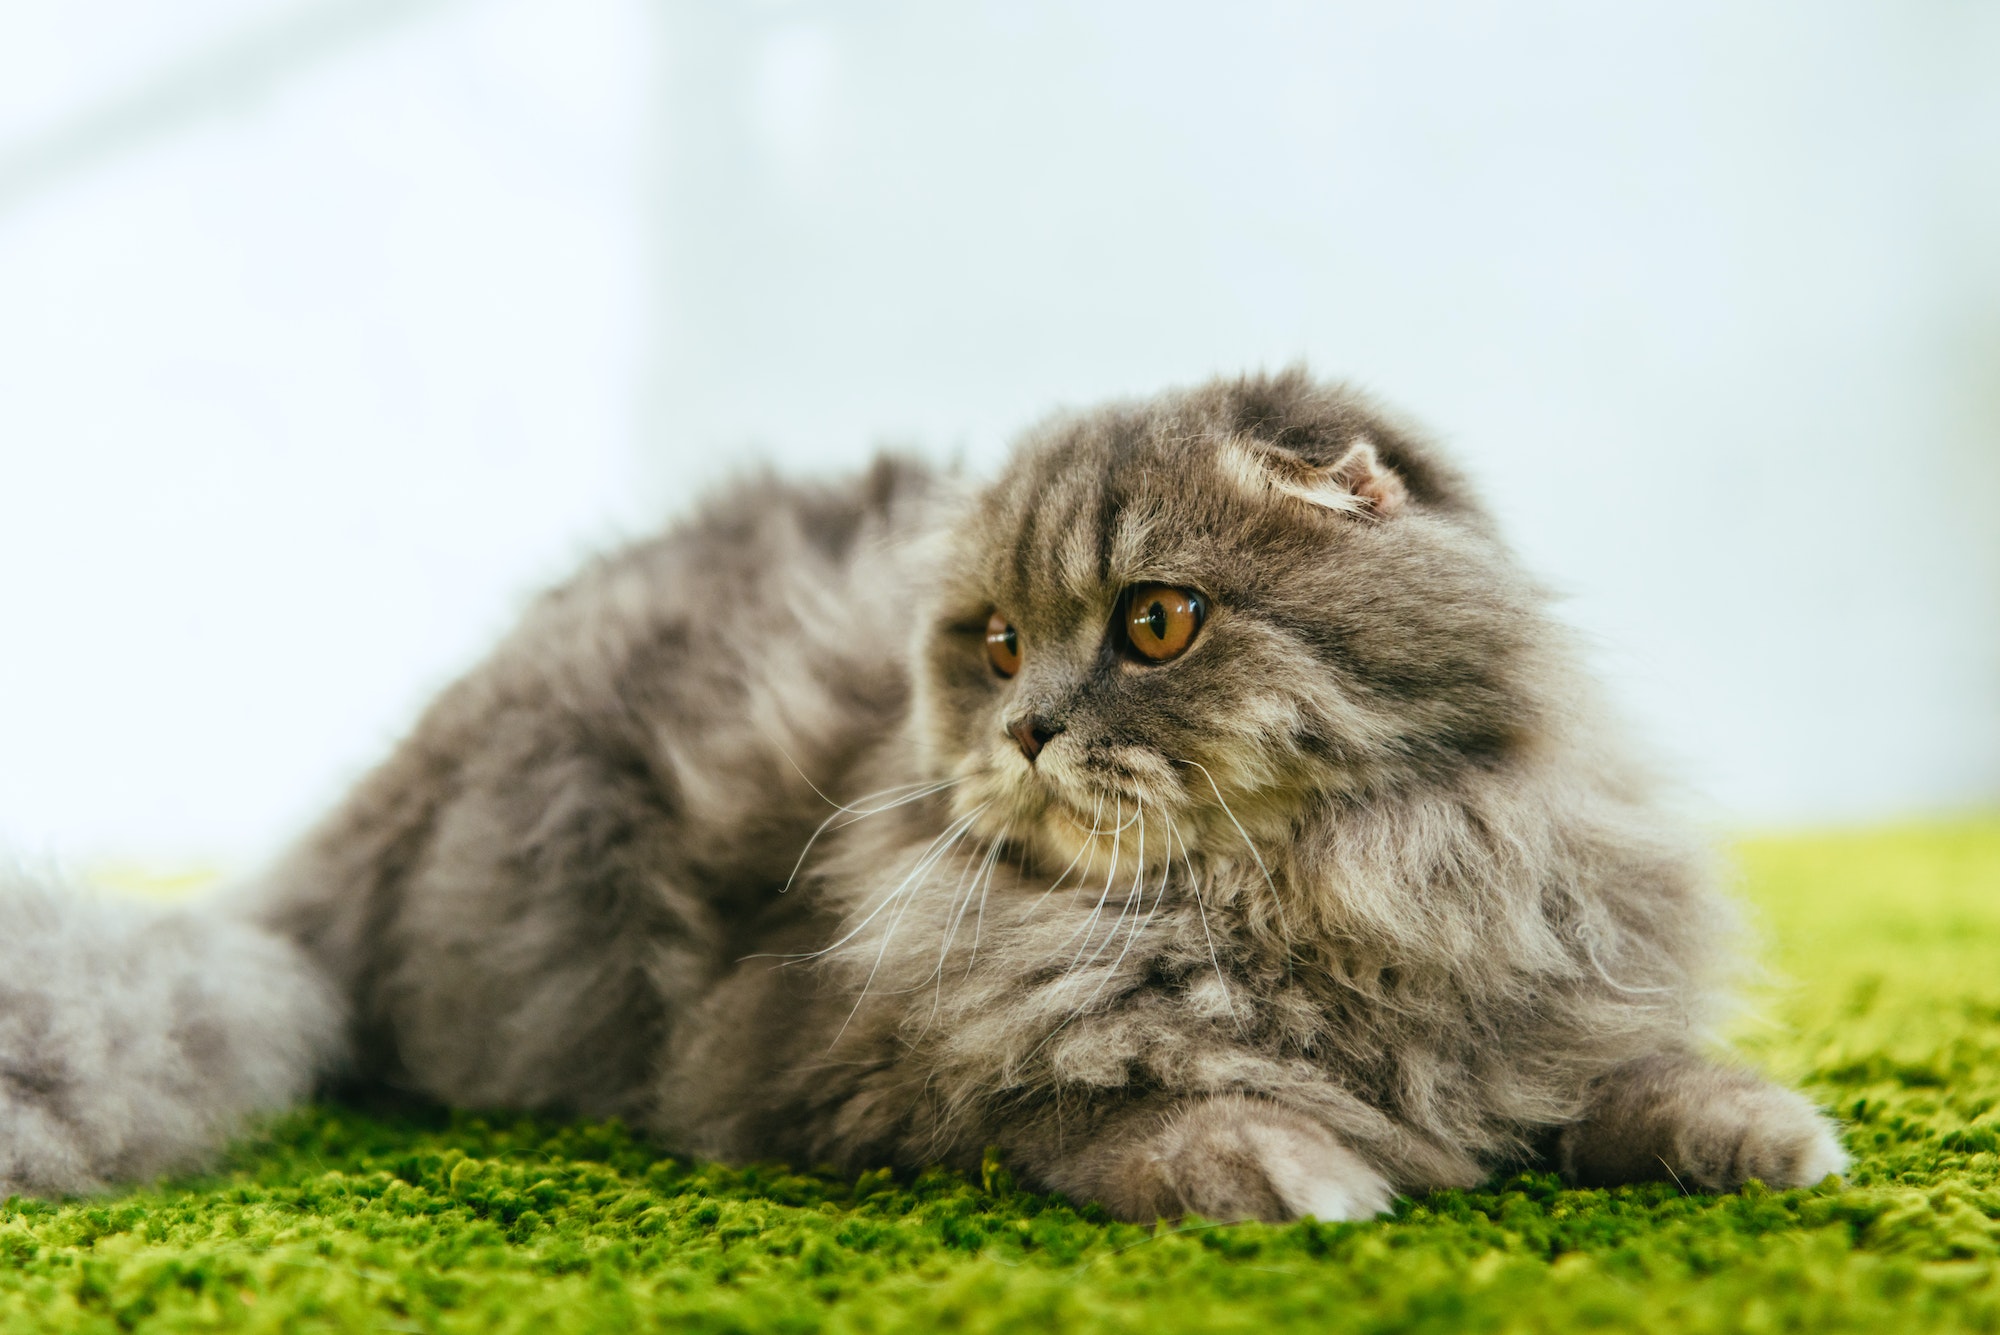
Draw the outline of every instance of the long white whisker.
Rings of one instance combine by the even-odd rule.
[[[934,838],[924,854],[903,881],[883,898],[881,902],[850,930],[834,942],[819,950],[786,957],[794,959],[812,959],[828,954],[859,935],[878,916],[902,895],[913,880],[924,872],[944,852],[938,846],[949,837],[955,843],[957,834],[961,834],[987,809],[985,804],[949,826]]]
[[[1115,836],[1124,829],[1129,829],[1142,818],[1142,813],[1136,809],[1134,816],[1129,819],[1121,819],[1122,823],[1115,825],[1110,832]],[[1122,804],[1120,810],[1122,811]]]
[[[1124,827],[1120,824],[1113,829],[1113,844],[1105,885],[1096,904],[1083,923],[1061,944],[1066,945],[1080,933],[1084,936],[1066,970],[1073,970],[1087,947],[1108,897],[1115,876],[1119,847],[1118,831]],[[1118,804],[1116,820],[1122,820],[1122,795],[1115,795]]]
[[[1128,910],[1131,915],[1131,923],[1127,930],[1125,943],[1119,954],[1091,994],[1074,1012],[1072,1018],[1079,1017],[1088,1011],[1112,980],[1116,977],[1136,938],[1140,924],[1138,909],[1144,908],[1144,822],[1140,822],[1140,847],[1132,890],[1128,894],[1118,920],[1107,935],[1106,941],[1085,965],[1093,963],[1116,937],[1119,924],[1124,923]],[[1168,848],[1168,866],[1171,866],[1171,842]],[[1143,812],[1143,798],[1137,798],[1140,803]]]
[[[967,781],[964,777],[913,784],[897,785],[856,798],[853,803],[839,807],[836,814],[846,813],[860,818],[880,813],[919,799],[932,793],[944,790]],[[900,792],[906,795],[874,807],[864,807],[859,804]],[[914,788],[921,791],[907,791]]]
[[[980,889],[981,879],[974,879],[972,890],[968,890],[950,930],[941,945],[938,961],[924,981],[936,980],[931,1013],[918,1037],[928,1033],[930,1025],[934,1023],[941,1005],[945,963],[951,944],[955,940],[966,906],[971,900],[974,889],[980,893],[983,913],[984,890]],[[980,865],[980,876],[988,887],[996,867],[1000,851],[1004,847],[1009,827],[1003,827],[1000,833],[989,846],[987,857]],[[974,953],[976,960],[977,934],[976,927]]]
[[[1241,1021],[1235,1012],[1227,981],[1220,966],[1219,959],[1207,919],[1198,879],[1195,874],[1185,841],[1182,846],[1183,863],[1188,872],[1190,891],[1194,896],[1203,932],[1211,957],[1212,965],[1226,1005],[1233,1019],[1240,1025]]]
[[[1057,889],[1086,854],[1094,850],[1096,839],[1100,836],[1099,820],[1101,813],[1103,793],[1099,792],[1097,807],[1093,810],[1092,827],[1089,835],[1069,864],[1048,888],[1033,902],[1022,916],[1024,920],[1032,914]]]
[[[941,945],[937,963],[925,981],[935,981],[932,1011],[918,1037],[928,1033],[930,1025],[934,1023],[941,1005],[946,961],[951,944],[955,939],[966,908],[970,903],[974,892],[978,893],[980,901],[980,918],[976,920],[972,958],[968,962],[966,976],[970,975],[976,956],[979,934],[979,923],[983,916],[986,888],[990,888],[991,879],[996,869],[1000,851],[1004,846],[1010,827],[1003,826],[1001,832],[990,844],[986,858],[959,908],[950,930]]]
[[[1619,992],[1631,995],[1664,994],[1673,990],[1665,987],[1628,985],[1620,983],[1608,972],[1598,958],[1594,946],[1586,937],[1581,943],[1586,957],[1595,971],[1605,983]]]
[[[903,902],[883,933],[875,964],[863,986],[861,995],[864,999],[868,992],[868,983],[872,981],[900,924],[917,897],[917,892],[921,887],[919,878],[928,876],[929,872],[953,852],[970,828],[970,822],[962,822],[959,829],[945,845],[931,854],[906,876],[902,885],[910,886],[910,892],[903,896]],[[969,868],[961,873],[960,886],[966,883]],[[972,814],[976,816],[985,810],[984,805]]]
[[[1286,960],[1288,973],[1291,966],[1290,944],[1292,939],[1285,917],[1283,899],[1268,868],[1255,845],[1221,793],[1219,786],[1205,766],[1195,761],[1188,760],[1180,762],[1201,770],[1219,804],[1236,830],[1265,880],[1270,891],[1274,908],[1278,918],[1280,935],[1287,944]]]
[[[963,778],[925,784],[920,790],[874,808],[867,809],[839,806],[819,825],[805,843],[785,884],[779,893],[788,893],[816,841],[843,815],[851,815],[852,819],[840,822],[836,828],[843,828],[860,820],[930,796],[964,782]],[[865,801],[911,786],[898,785],[856,800]]]
[[[1004,826],[992,844],[980,881],[976,882],[979,888],[979,906],[975,919],[975,929],[972,947],[967,969],[968,975],[976,959],[983,928],[983,919],[987,898],[997,866],[997,861],[1010,827]]]
[[[1143,798],[1135,794],[1135,800],[1138,804],[1139,817],[1138,821],[1139,845],[1132,889],[1127,893],[1119,913],[1105,939],[1084,963],[1086,968],[1095,962],[1117,937],[1119,927],[1125,923],[1127,914],[1132,913],[1134,923],[1138,919],[1133,904],[1134,895],[1138,895],[1139,907],[1143,906],[1144,844]]]
[[[1132,924],[1127,930],[1125,944],[1111,966],[1106,970],[1092,993],[1067,1016],[1060,1027],[1065,1027],[1088,1012],[1105,989],[1116,977],[1138,934],[1140,923],[1138,915],[1133,913]]]
[[[824,793],[782,744],[766,732],[766,738],[787,761],[798,775],[816,794],[831,805],[839,805]]]
[[[964,914],[971,904],[973,892],[976,888],[978,871],[981,864],[971,863],[962,871],[960,881],[953,891],[952,902],[957,907],[948,930],[941,941],[938,961],[932,973],[942,982],[944,962],[961,925]],[[989,858],[993,855],[993,848],[989,848],[988,854]]]
[[[941,943],[938,960],[932,974],[937,980],[941,991],[945,962],[958,933],[965,913],[971,907],[975,894],[980,895],[983,915],[983,894],[980,889],[982,880],[987,878],[996,862],[1004,842],[1005,830],[1000,836],[991,842],[984,860],[972,866],[961,878],[960,887],[964,892],[961,900],[958,890],[954,890],[954,902],[957,908],[949,929]],[[976,958],[978,930],[976,925],[973,950]]]
[[[1118,959],[1090,995],[1054,1026],[1027,1056],[1024,1061],[1030,1061],[1072,1023],[1084,1015],[1116,973],[1126,954],[1122,950]],[[1142,878],[1143,874],[1143,798],[1135,795],[1135,799],[1139,804],[1139,813],[1135,816],[1141,832],[1141,854],[1138,867],[1135,871],[1134,888],[1140,892],[1140,903],[1143,904]],[[1104,944],[1090,959],[1094,962],[1117,933],[1118,927],[1132,907],[1132,892],[1128,892],[1123,907]],[[1112,873],[1107,875],[1106,887],[1086,926],[1096,922],[1109,889],[1116,867],[1116,837],[1114,832],[1114,853],[1112,861]],[[1070,965],[1065,971],[1065,978],[1075,970],[1077,959],[1073,958]],[[1078,948],[1078,958],[1090,941],[1087,934],[1085,940]],[[1129,951],[1132,938],[1129,933],[1125,950]],[[1138,918],[1135,912],[1133,919],[1135,926]],[[1170,866],[1171,844],[1168,849]]]
[[[1168,810],[1163,809],[1161,815],[1167,826],[1166,856],[1163,862],[1162,876],[1155,895],[1155,903],[1143,926],[1149,927],[1165,900],[1167,887],[1173,863],[1173,853],[1174,843],[1179,840],[1185,850],[1185,840],[1179,836],[1177,827]]]
[[[836,1045],[866,999],[898,926],[915,896],[910,894],[883,934],[882,943],[849,1013],[829,1044],[829,1049]],[[904,889],[952,850],[971,827],[975,819],[987,809],[988,803],[974,810],[951,827],[954,831],[948,843],[933,853],[928,854],[892,894],[891,898],[904,896]]]

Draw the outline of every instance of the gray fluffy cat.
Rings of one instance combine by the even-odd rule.
[[[1401,1192],[1474,1185],[1500,1165],[1545,1160],[1587,1185],[1666,1176],[1705,1190],[1812,1183],[1845,1165],[1830,1125],[1800,1096],[1701,1055],[1725,957],[1727,914],[1578,675],[1572,651],[1459,477],[1427,446],[1345,393],[1294,373],[1232,381],[1053,421],[1026,439],[996,482],[977,490],[894,458],[841,485],[740,485],[664,536],[609,556],[542,600],[488,661],[443,693],[401,745],[274,871],[224,905],[136,924],[110,908],[19,886],[0,905],[0,1191],[81,1191],[195,1162],[251,1112],[293,1101],[332,1076],[401,1086],[450,1103],[618,1115],[693,1155],[843,1165],[973,1164],[994,1145],[1029,1183],[1100,1202],[1117,1217],[1366,1218]]]

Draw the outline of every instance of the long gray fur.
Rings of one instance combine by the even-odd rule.
[[[314,1065],[462,1104],[619,1114],[690,1153],[837,1165],[971,1163],[996,1144],[1032,1183],[1099,1200],[1122,1217],[1365,1217],[1400,1192],[1472,1184],[1501,1165],[1542,1160],[1588,1182],[1672,1175],[1703,1189],[1813,1181],[1845,1164],[1830,1125],[1802,1099],[1708,1056],[1730,966],[1730,915],[1544,608],[1467,486],[1433,448],[1348,392],[1293,373],[1229,381],[1050,421],[983,487],[893,458],[844,483],[744,482],[665,535],[608,556],[541,600],[487,661],[441,695],[398,749],[230,912],[240,921],[138,933],[107,916],[41,928],[51,965],[0,992],[1,1073],[0,1160],[13,1183],[43,1192],[83,1189],[188,1162],[241,1114],[297,1096]],[[1122,590],[1148,580],[1200,590],[1211,616],[1184,657],[1151,667],[1120,653],[1109,622]],[[204,1046],[149,1018],[196,973],[191,1005],[222,1038]],[[982,642],[993,614],[1019,627],[1021,671],[997,677]],[[340,1044],[323,1042],[331,1007],[290,967],[287,942],[305,951],[345,1020]],[[1036,756],[1016,736],[1036,719],[1050,738]]]

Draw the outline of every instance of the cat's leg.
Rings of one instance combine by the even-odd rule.
[[[1675,1180],[1689,1190],[1730,1191],[1753,1179],[1778,1189],[1808,1185],[1845,1170],[1847,1158],[1836,1137],[1834,1124],[1801,1095],[1740,1071],[1682,1053],[1661,1053],[1625,1063],[1597,1081],[1585,1116],[1562,1130],[1557,1139],[1557,1163],[1564,1175],[1580,1185],[1599,1186],[1646,1180]]]
[[[1365,1219],[1388,1211],[1395,1193],[1388,1181],[1358,1154],[1309,1118],[1265,1100],[1246,1097],[1210,1097],[1128,1115],[1102,1128],[1087,1143],[1050,1156],[1038,1175],[1051,1187],[1078,1200],[1095,1200],[1121,1219],[1139,1222],[1196,1214],[1215,1220],[1255,1219],[1277,1221],[1312,1216],[1325,1221]]]

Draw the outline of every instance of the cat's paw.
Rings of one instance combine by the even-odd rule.
[[[1388,1181],[1354,1152],[1316,1128],[1299,1129],[1256,1118],[1242,1128],[1242,1136],[1253,1147],[1265,1179],[1293,1217],[1311,1217],[1327,1222],[1368,1219],[1390,1211],[1395,1193]]]
[[[1633,1061],[1607,1074],[1595,1086],[1591,1105],[1584,1116],[1561,1132],[1556,1147],[1564,1175],[1583,1186],[1608,1186],[1626,1182],[1671,1179],[1687,1190],[1734,1191],[1753,1179],[1779,1189],[1812,1185],[1848,1166],[1833,1124],[1801,1094],[1765,1081],[1748,1072],[1680,1053],[1665,1053]]]
[[[1315,1121],[1259,1098],[1217,1097],[1184,1104],[1163,1118],[1125,1127],[1051,1175],[1054,1185],[1070,1194],[1095,1198],[1120,1217],[1140,1222],[1191,1214],[1209,1219],[1282,1221],[1310,1216],[1325,1221],[1363,1220],[1390,1210],[1395,1192],[1384,1176]]]
[[[1715,1092],[1698,1107],[1690,1109],[1675,1138],[1677,1172],[1692,1185],[1711,1191],[1734,1191],[1753,1179],[1775,1189],[1809,1186],[1845,1171],[1849,1162],[1830,1121],[1799,1093],[1773,1085],[1759,1084]]]

